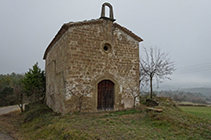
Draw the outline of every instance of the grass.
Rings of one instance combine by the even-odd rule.
[[[17,139],[17,135],[15,134],[19,131],[18,130],[19,125],[17,125],[17,119],[20,115],[20,111],[16,111],[6,114],[0,116],[0,132],[6,133],[13,137]]]
[[[209,119],[211,120],[211,107],[200,107],[186,106],[181,106],[180,108],[184,111],[188,113],[192,114],[196,116],[204,118]]]
[[[179,102],[179,104],[183,104],[194,105],[208,105],[206,104],[200,103],[196,103],[185,101],[181,101],[183,102]]]
[[[181,139],[183,140],[187,139],[194,140],[207,139],[211,139],[211,120],[187,113],[174,105],[171,101],[162,99],[159,108],[163,109],[163,113],[150,112],[146,112],[144,105],[138,110],[127,110],[115,112],[87,113],[67,114],[63,116],[53,113],[50,109],[45,106],[36,106],[32,109],[27,112],[20,114],[16,112],[10,113],[10,117],[8,117],[8,114],[0,117],[0,131],[9,132],[12,130],[16,138],[20,140],[49,140],[88,139],[94,139],[98,140],[103,139],[135,139],[152,140],[150,139],[161,140],[168,139],[175,140]],[[16,119],[18,121],[13,121]]]

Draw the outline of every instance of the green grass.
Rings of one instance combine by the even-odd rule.
[[[183,102],[178,102],[179,104],[183,104],[196,105],[205,105],[207,104],[200,103],[196,103],[185,101],[181,101]]]
[[[211,139],[211,120],[203,118],[187,113],[179,108],[175,106],[168,100],[164,100],[159,103],[163,105],[158,107],[163,109],[163,113],[150,112],[146,112],[145,106],[138,110],[129,110],[114,112],[88,113],[67,114],[63,116],[54,113],[49,109],[45,106],[36,106],[31,110],[20,115],[16,114],[17,122],[12,121],[6,116],[0,116],[0,130],[4,129],[4,123],[13,125],[12,130],[13,128],[19,140],[63,140],[74,139],[78,140],[83,139],[113,139],[130,140],[128,139],[151,140],[151,139],[160,140],[168,139],[175,140],[189,140]],[[12,116],[13,120],[14,120],[14,115]]]
[[[180,108],[184,111],[186,112],[194,115],[197,116],[204,118],[209,119],[211,120],[211,107],[201,107],[187,106],[181,106]]]

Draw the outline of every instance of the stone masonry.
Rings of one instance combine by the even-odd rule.
[[[63,25],[47,48],[44,55],[46,78],[46,99],[47,105],[55,111],[63,114],[74,111],[95,112],[102,109],[107,110],[119,110],[133,107],[133,99],[131,95],[131,87],[133,88],[133,92],[139,92],[139,43],[142,39],[127,29],[114,22],[112,6],[108,3],[104,3],[103,5],[100,19],[77,22],[70,22]],[[105,6],[110,7],[110,17],[105,17]]]

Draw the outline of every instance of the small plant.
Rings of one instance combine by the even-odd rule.
[[[89,86],[85,86],[85,87],[81,85],[77,86],[79,87],[74,87],[71,89],[69,89],[70,95],[72,95],[78,98],[78,112],[81,112],[84,99],[84,97],[86,97],[90,95],[91,88]]]

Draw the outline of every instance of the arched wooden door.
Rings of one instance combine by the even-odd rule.
[[[108,80],[104,80],[98,83],[98,102],[97,109],[100,110],[113,110],[114,108],[114,83],[112,81]]]

